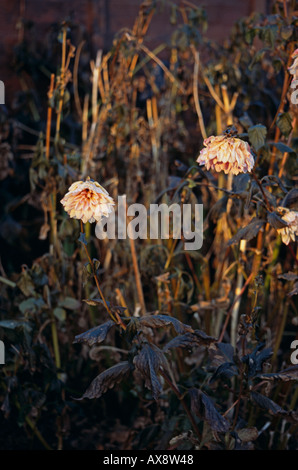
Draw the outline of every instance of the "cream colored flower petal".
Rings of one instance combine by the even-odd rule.
[[[68,192],[61,201],[64,206],[65,211],[73,218],[81,220],[85,223],[89,221],[91,223],[100,220],[104,215],[108,216],[112,210],[112,208],[115,204],[113,199],[109,195],[108,193],[99,183],[92,181],[88,178],[85,182],[83,181],[76,182],[71,185]]]

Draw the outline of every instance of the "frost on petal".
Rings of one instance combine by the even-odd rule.
[[[283,220],[288,224],[287,226],[277,230],[280,233],[281,237],[283,243],[287,245],[292,241],[294,242],[296,238],[297,235],[298,237],[298,212],[296,211],[287,211],[282,217]]]
[[[98,183],[90,180],[88,177],[85,181],[79,181],[72,184],[69,189],[67,194],[63,198],[61,202],[65,210],[71,218],[74,218],[80,220],[84,223],[88,222],[92,223],[101,220],[103,216],[107,216],[112,212],[112,207],[115,204],[113,198],[109,196],[108,192]]]
[[[211,169],[217,172],[223,171],[227,174],[229,173],[236,174],[250,172],[254,165],[254,160],[250,150],[249,144],[236,137],[227,137],[223,135],[218,136],[211,136],[203,141],[206,148],[202,149],[197,160],[200,165],[205,165],[207,170]]]

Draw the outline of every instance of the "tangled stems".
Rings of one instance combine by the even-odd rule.
[[[104,296],[100,287],[99,282],[97,275],[96,270],[94,263],[91,258],[86,245],[87,244],[83,243],[84,247],[89,263],[91,267],[93,276],[99,293],[105,307],[110,317],[114,322],[118,324],[119,324],[125,331],[126,327],[122,320],[117,312],[115,313],[115,317],[114,315],[109,308]],[[82,221],[83,220],[80,221],[81,225],[81,231],[83,235],[84,233],[84,225]]]

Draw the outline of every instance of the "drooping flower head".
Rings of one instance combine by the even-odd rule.
[[[289,224],[285,227],[276,230],[280,233],[282,240],[282,242],[288,245],[291,241],[295,242],[295,237],[298,236],[298,212],[296,211],[292,211],[288,209],[284,208],[280,208],[283,210],[284,215],[282,215],[282,220]]]
[[[109,196],[108,192],[98,183],[91,180],[89,176],[84,183],[84,181],[77,181],[70,186],[68,191],[61,201],[64,207],[65,211],[69,214],[71,218],[80,219],[85,223],[88,221],[91,223],[96,221],[100,221],[104,216],[107,218],[112,211],[112,206],[115,204],[113,198]]]
[[[251,153],[249,144],[239,138],[227,135],[221,135],[217,136],[211,136],[204,140],[205,148],[202,149],[197,160],[200,165],[205,165],[207,170],[211,169],[217,172],[223,171],[227,174],[231,173],[235,175],[242,173],[250,172],[254,165],[254,159],[252,153]]]

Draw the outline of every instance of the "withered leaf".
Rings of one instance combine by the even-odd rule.
[[[80,235],[78,239],[79,242],[87,246],[87,241],[85,233],[80,232]]]
[[[226,363],[234,363],[234,349],[232,345],[228,343],[223,343],[219,342],[221,343],[215,343],[211,344],[209,350],[209,354],[212,371],[213,371],[217,370],[220,366]]]
[[[197,389],[193,388],[189,392],[191,400],[191,409],[193,413],[201,419],[207,421],[213,431],[220,432],[227,432],[230,425],[227,419],[222,416],[217,410],[214,405],[212,400],[203,392]]]
[[[74,339],[73,343],[87,343],[90,347],[94,345],[94,344],[98,344],[105,340],[105,339],[107,335],[110,330],[116,324],[111,320],[110,320],[99,326],[93,328],[83,333],[76,336],[75,337],[75,341]]]
[[[167,343],[163,349],[165,351],[175,348],[181,348],[190,349],[193,347],[200,345],[204,345],[208,346],[212,343],[216,342],[216,339],[208,335],[204,332],[200,330],[194,330],[194,333],[189,332],[182,335],[177,336]]]
[[[298,379],[298,365],[293,365],[295,366],[290,367],[279,372],[274,373],[260,374],[257,375],[258,378],[268,380],[278,380],[286,382],[289,381],[297,381]]]
[[[267,219],[270,225],[276,229],[280,229],[285,227],[288,226],[288,223],[281,218],[276,212],[271,212],[267,214]]]
[[[254,238],[258,233],[262,227],[266,222],[265,220],[256,218],[253,218],[249,224],[245,227],[242,228],[229,240],[228,245],[230,245],[235,244],[239,242],[243,239],[248,241]]]
[[[251,397],[254,402],[259,406],[267,410],[272,414],[275,415],[284,411],[280,406],[267,397],[257,392],[251,392]]]
[[[116,312],[121,316],[126,309],[126,307],[124,307],[116,305],[111,304],[109,301],[106,301],[107,305],[112,312]],[[104,307],[104,303],[102,299],[100,298],[94,298],[92,299],[83,299],[84,302],[91,306],[103,305]]]
[[[298,282],[296,282],[293,287],[292,291],[289,292],[288,295],[290,297],[294,295],[298,295]]]
[[[286,195],[282,202],[282,207],[286,207],[292,210],[298,210],[298,188],[292,188]]]
[[[168,366],[167,361],[162,351],[158,347],[153,344],[144,343],[139,353],[134,357],[133,362],[136,368],[141,374],[145,381],[145,386],[152,391],[153,398],[157,400],[159,396],[162,391],[162,385],[158,376],[158,372],[160,368],[167,370]]]
[[[209,381],[210,384],[220,377],[224,377],[229,378],[238,374],[238,369],[234,362],[225,362],[218,367],[215,372],[212,376]]]
[[[298,280],[298,275],[294,273],[290,272],[282,274],[281,273],[278,277],[278,279],[283,279],[289,281],[293,281]]]
[[[26,297],[33,296],[35,295],[35,287],[28,269],[24,267],[22,267],[22,271],[19,281],[18,279],[17,285],[22,292]]]
[[[85,398],[89,398],[90,399],[95,398],[99,398],[109,389],[113,388],[116,384],[120,383],[123,378],[133,369],[130,363],[126,361],[124,361],[117,364],[106,370],[100,374],[93,380],[88,388],[81,398],[75,400],[81,400]]]
[[[169,326],[173,326],[175,330],[179,334],[183,334],[187,332],[193,332],[193,329],[188,325],[184,324],[177,319],[176,318],[161,314],[157,315],[147,315],[140,318],[138,323],[139,325],[154,328]]]
[[[50,231],[50,227],[49,224],[45,223],[44,223],[41,228],[40,230],[39,237],[40,240],[45,240],[47,237],[48,232]]]
[[[248,135],[250,143],[252,144],[256,151],[258,151],[265,143],[267,132],[267,130],[265,126],[261,124],[251,126],[248,130]]]
[[[298,413],[293,411],[288,411],[283,409],[277,404],[267,397],[257,392],[251,392],[251,397],[254,402],[260,407],[267,410],[271,415],[283,417],[288,420],[295,423],[298,422]]]
[[[248,377],[251,377],[256,375],[257,373],[262,371],[262,365],[265,361],[271,357],[273,353],[271,348],[266,348],[261,351],[259,350],[265,345],[262,343],[257,346],[252,353],[246,355],[241,358],[242,362],[247,364],[248,366]]]
[[[256,427],[250,427],[246,428],[243,428],[237,431],[238,436],[242,442],[247,443],[245,442],[250,442],[256,440],[258,437],[258,431]]]

